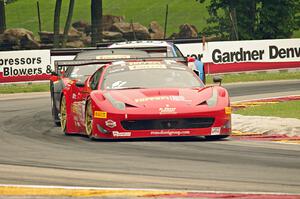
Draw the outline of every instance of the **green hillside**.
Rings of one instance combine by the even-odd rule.
[[[164,23],[166,4],[169,4],[169,14],[167,34],[168,36],[174,32],[178,32],[179,25],[186,23],[194,24],[198,28],[199,32],[206,24],[206,20],[208,16],[208,13],[206,9],[206,5],[198,3],[194,0],[103,0],[104,8],[103,7],[104,14],[110,14],[120,16],[125,16],[126,21],[130,22],[132,20],[140,23],[146,26],[148,26],[151,21],[157,20],[163,28]],[[33,31],[37,36],[38,28],[37,8],[36,4],[37,0],[18,0],[14,3],[8,4],[6,8],[7,24],[7,28],[16,28],[22,27]],[[39,0],[42,22],[42,30],[53,31],[53,16],[55,4],[55,0]],[[86,21],[90,21],[90,0],[77,0],[76,3],[73,17],[73,21],[82,19]],[[68,5],[69,1],[63,1],[61,20],[61,27],[64,26],[66,16],[67,16]]]
[[[198,3],[194,0],[103,0],[104,6],[103,10],[104,14],[108,14],[120,16],[124,16],[128,22],[132,21],[141,23],[147,27],[152,20],[157,20],[163,28],[164,23],[166,4],[169,4],[169,15],[167,35],[170,35],[174,32],[178,32],[178,26],[184,23],[189,23],[195,25],[200,32],[206,25],[206,20],[208,17],[208,13],[206,8],[209,1],[206,1],[206,4],[202,4]],[[8,4],[6,8],[7,28],[13,28],[22,27],[33,31],[37,36],[38,28],[37,9],[36,4],[37,0],[18,0],[14,3]],[[39,0],[42,20],[42,30],[53,31],[53,16],[55,4],[55,0]],[[76,3],[74,12],[73,21],[82,19],[86,21],[90,21],[90,0],[77,0]],[[67,15],[68,6],[69,0],[64,0],[62,5],[61,26],[62,28],[64,24]],[[300,30],[294,33],[294,37],[300,38]]]

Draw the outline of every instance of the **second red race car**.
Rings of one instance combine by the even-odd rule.
[[[182,63],[171,60],[132,60],[115,62],[103,65],[90,77],[84,82],[73,80],[63,90],[60,104],[61,126],[65,134],[84,134],[93,139],[143,138],[148,137],[203,136],[212,139],[219,139],[229,137],[231,130],[231,112],[229,96],[227,90],[220,86],[205,86],[196,74]],[[74,61],[73,65],[75,64],[80,65],[97,64],[94,62],[78,62]],[[214,80],[221,81],[219,78]]]

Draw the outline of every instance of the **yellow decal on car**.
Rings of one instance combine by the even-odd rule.
[[[231,114],[232,112],[232,111],[231,107],[225,107],[225,114]]]
[[[99,111],[94,111],[94,118],[104,119],[107,118],[107,112]]]

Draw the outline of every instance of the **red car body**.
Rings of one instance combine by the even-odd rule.
[[[61,114],[66,121],[62,121],[62,128],[66,134],[87,134],[92,138],[108,139],[129,138],[162,137],[193,136],[205,136],[209,138],[224,138],[230,135],[231,131],[231,112],[228,92],[222,86],[210,86],[206,87],[194,73],[183,64],[177,63],[171,63],[171,67],[177,66],[170,70],[183,70],[192,77],[197,79],[199,86],[194,86],[190,87],[182,86],[143,88],[134,87],[130,88],[119,86],[124,83],[118,82],[118,89],[108,89],[109,87],[104,87],[106,79],[110,72],[114,73],[117,70],[113,62],[102,67],[84,82],[70,81],[64,89],[61,106],[65,104],[65,108],[61,108]],[[132,65],[143,66],[146,71],[150,74],[154,68],[160,64],[147,66],[147,61],[125,61],[123,66]],[[168,67],[169,62],[160,61]]]

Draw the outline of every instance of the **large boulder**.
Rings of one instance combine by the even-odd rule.
[[[103,31],[103,39],[110,40],[122,40],[123,36],[122,33],[118,32]]]
[[[72,27],[76,29],[76,30],[86,34],[87,35],[89,35],[91,30],[91,26],[88,22],[81,20],[77,21],[72,24]]]
[[[44,32],[39,32],[41,42],[45,44],[53,43],[54,39],[54,33],[52,32],[42,31]],[[83,35],[83,34],[78,31],[74,28],[70,28],[68,35],[67,43],[68,42],[72,42],[80,40]],[[63,33],[64,32],[60,31],[60,41],[62,41],[63,37]]]
[[[8,49],[6,50],[11,50],[16,49],[14,50],[23,49],[38,49],[40,46],[40,44],[36,41],[32,32],[26,29],[20,28],[12,28],[14,29],[9,29],[5,30],[1,37],[1,48]]]
[[[195,26],[190,24],[184,24],[179,27],[179,32],[177,36],[177,38],[185,39],[194,38],[198,38],[198,32]]]
[[[81,48],[85,47],[85,45],[83,41],[79,40],[76,41],[68,42],[66,44],[67,49],[68,48]]]
[[[164,32],[162,28],[158,23],[157,21],[152,21],[149,26],[149,30],[148,28],[150,35],[151,39],[163,39],[164,35]]]
[[[110,30],[114,23],[123,23],[125,19],[123,16],[119,16],[107,15],[103,15],[102,19],[102,23],[103,31],[107,31]]]
[[[144,26],[138,23],[129,23],[126,22],[122,23],[114,23],[111,28],[110,31],[114,32],[118,32],[122,33],[124,39],[131,40],[139,39],[140,40],[145,40],[150,39],[150,34],[147,28]]]

